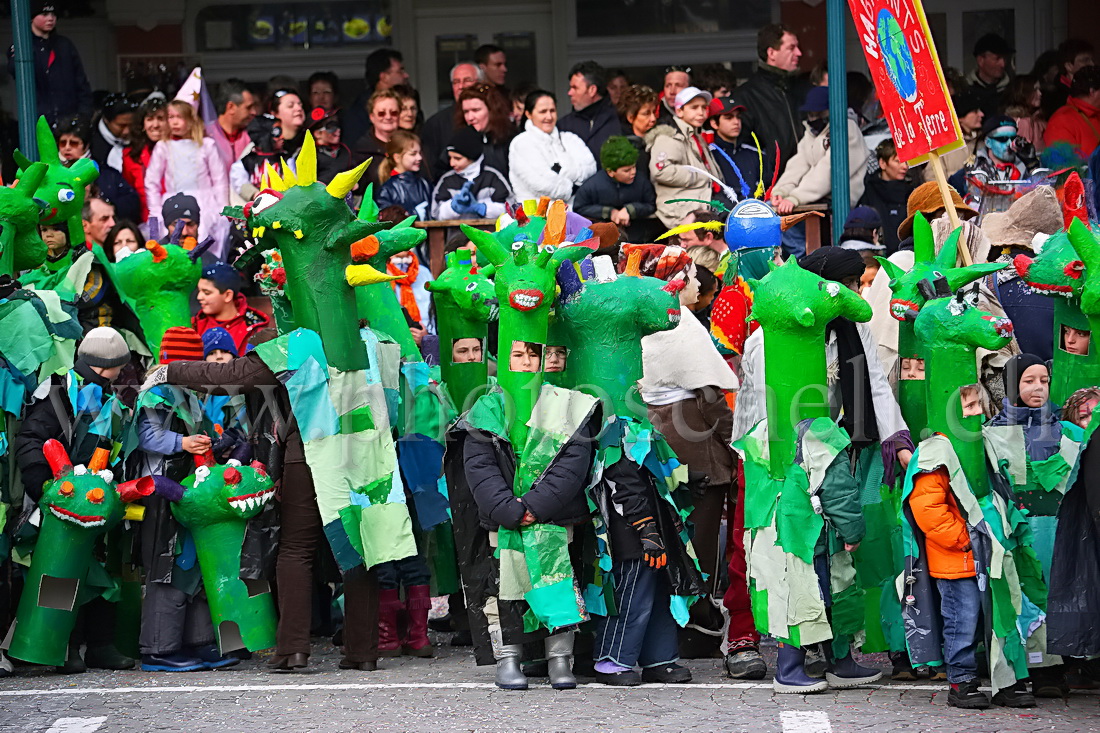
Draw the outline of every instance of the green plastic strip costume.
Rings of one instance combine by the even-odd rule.
[[[994,691],[1010,686],[1028,673],[1024,635],[1038,628],[1038,605],[1046,595],[1037,558],[1030,546],[1030,531],[1022,513],[990,489],[981,430],[981,415],[962,417],[960,389],[978,382],[975,352],[979,347],[994,351],[1006,345],[1011,337],[1011,323],[988,315],[977,309],[977,295],[960,293],[955,296],[927,301],[915,319],[915,333],[926,356],[925,365],[929,429],[935,434],[920,443],[907,472],[903,503],[908,501],[915,475],[942,467],[949,473],[951,490],[970,530],[979,571],[988,578],[988,598],[992,636],[989,645],[991,674]],[[914,664],[937,663],[940,651],[918,648],[924,641],[910,634],[913,615],[922,613],[908,602],[905,606],[907,635]],[[910,558],[920,558],[922,549],[916,541],[913,526],[903,519],[904,553]],[[912,597],[906,587],[911,572],[898,578],[899,597]],[[978,536],[989,538],[989,557],[980,557]]]
[[[285,381],[313,477],[324,529],[340,567],[345,571],[362,563],[370,567],[382,562],[404,558],[417,553],[400,480],[382,383],[369,379],[367,350],[359,330],[354,287],[392,280],[363,261],[377,254],[379,243],[373,236],[389,225],[357,219],[344,201],[363,174],[369,161],[336,176],[327,187],[317,182],[316,147],[308,132],[294,171],[285,166],[282,177],[269,166],[263,177],[264,190],[245,207],[225,210],[227,216],[245,220],[261,252],[274,246],[282,257],[286,291],[299,329],[258,347],[257,353],[276,374],[289,373]]]
[[[837,316],[863,323],[871,318],[870,306],[853,291],[801,269],[793,258],[758,281],[750,282],[754,296],[752,316],[763,327],[767,418],[733,446],[743,457],[746,482],[745,508],[746,546],[753,610],[758,629],[797,647],[833,639],[845,654],[850,641],[861,641],[864,613],[862,591],[857,582],[853,559],[832,531],[825,536],[833,601],[831,620],[820,597],[814,564],[825,524],[818,495],[826,481],[852,481],[843,458],[850,439],[830,418],[827,390],[825,328]],[[791,359],[798,359],[798,369],[790,369]]]
[[[551,630],[580,623],[588,619],[575,579],[569,553],[569,529],[549,524],[534,524],[514,530],[503,528],[498,529],[500,569],[500,599],[513,601],[526,600],[532,613],[524,621],[529,630],[543,625]],[[516,446],[517,466],[514,488],[515,496],[523,496],[543,474],[565,444],[589,418],[598,402],[589,395],[544,384],[530,421],[527,441],[521,446]],[[496,388],[478,400],[466,416],[466,421],[473,427],[508,441],[507,418],[502,390]]]
[[[275,647],[276,615],[272,594],[266,584],[253,581],[256,585],[250,588],[240,577],[241,553],[248,519],[259,513],[274,494],[274,486],[261,465],[244,466],[232,461],[225,465],[203,465],[183,481],[184,492],[179,501],[172,504],[173,515],[193,536],[207,598],[220,650],[223,654],[243,647],[252,652]]]

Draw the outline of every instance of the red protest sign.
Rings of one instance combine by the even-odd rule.
[[[924,162],[932,151],[943,153],[963,146],[962,134],[946,85],[920,0],[848,0],[857,32],[885,115],[897,146],[899,159],[912,164]]]

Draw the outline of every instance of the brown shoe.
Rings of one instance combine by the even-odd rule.
[[[368,672],[378,671],[377,661],[372,661],[356,662],[343,657],[338,664],[339,669],[350,670],[356,670]]]
[[[278,672],[291,672],[301,670],[307,668],[308,664],[308,654],[300,653],[295,653],[288,655],[277,655],[268,663],[270,670]]]

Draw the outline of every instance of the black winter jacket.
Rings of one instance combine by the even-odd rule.
[[[93,111],[92,92],[79,54],[74,44],[66,37],[53,33],[44,39],[31,34],[34,58],[35,87],[38,115],[44,115],[51,125],[68,115],[79,114],[86,118],[91,118]],[[14,49],[13,45],[8,51],[8,71],[15,77]]]
[[[316,150],[317,164],[317,180],[326,184],[331,183],[335,176],[353,167],[351,151],[346,145],[340,144],[333,146],[317,146]]]
[[[576,213],[593,221],[609,221],[612,209],[626,208],[632,220],[648,218],[656,213],[656,195],[650,180],[639,173],[631,184],[622,184],[617,182],[603,170],[599,170],[585,182],[575,193],[573,209]]]
[[[518,500],[513,492],[516,459],[512,446],[506,441],[486,432],[470,427],[463,448],[463,461],[470,490],[478,507],[479,521],[483,528],[494,531],[501,527],[517,530],[527,510],[541,523],[570,526],[589,521],[590,514],[585,493],[594,456],[594,440],[596,427],[590,419],[565,446],[528,493]]]
[[[575,110],[558,120],[557,127],[560,132],[572,132],[582,139],[590,149],[597,163],[600,161],[600,148],[610,136],[620,134],[621,126],[617,111],[608,98],[605,97],[580,110]]]
[[[604,470],[603,483],[609,488],[611,501],[618,506],[619,511],[611,510],[608,514],[609,536],[612,554],[616,561],[638,559],[644,555],[638,531],[632,523],[656,515],[656,491],[648,472],[625,458]]]
[[[74,427],[74,411],[69,399],[66,384],[66,375],[54,375],[50,381],[50,394],[28,406],[19,432],[13,441],[13,452],[21,471],[25,494],[36,503],[41,499],[43,483],[52,480],[53,475],[42,451],[44,443],[52,438],[61,442],[74,465],[85,464],[91,458],[98,443],[94,435],[87,433],[79,445],[73,445]],[[111,383],[96,373],[79,357],[74,364],[74,371],[86,382],[97,383],[107,394],[111,388]]]
[[[743,117],[742,138],[751,139],[751,133],[755,132],[765,151],[770,155],[774,155],[775,143],[779,144],[781,174],[789,160],[797,151],[797,145],[803,133],[799,110],[810,87],[802,77],[784,72],[761,63],[755,73],[734,92],[734,98],[746,107]]]
[[[438,111],[424,122],[420,132],[422,153],[424,162],[421,173],[433,183],[450,170],[447,160],[446,147],[452,134],[455,130],[454,119],[454,109],[451,104]]]
[[[731,143],[726,141],[715,135],[714,144],[728,155],[733,161],[749,189],[748,197],[752,197],[761,178],[760,173],[761,164],[757,148],[753,145],[739,141]],[[739,196],[743,195],[740,180],[724,156],[714,151],[714,157],[722,174],[722,178]],[[763,168],[766,176],[771,174],[774,169],[774,156],[765,154]],[[766,190],[770,178],[765,183]]]
[[[878,172],[867,175],[865,179],[865,191],[857,205],[869,206],[878,212],[883,221],[881,242],[886,248],[883,256],[888,257],[898,250],[900,240],[897,234],[898,226],[908,217],[907,204],[909,196],[915,188],[915,184],[909,180],[895,181],[883,180]]]

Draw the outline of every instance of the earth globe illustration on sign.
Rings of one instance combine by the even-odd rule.
[[[883,9],[878,14],[876,28],[878,43],[881,50],[888,77],[902,99],[911,103],[917,99],[918,90],[912,55],[900,26],[894,15],[888,9]]]

